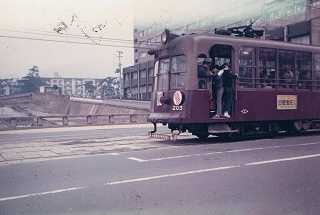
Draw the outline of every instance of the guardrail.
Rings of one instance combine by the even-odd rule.
[[[32,93],[27,93],[23,94],[15,95],[5,96],[1,96],[0,99],[0,105],[11,105],[16,104],[27,103],[31,102],[32,98]]]
[[[52,115],[44,116],[12,117],[8,117],[0,118],[0,129],[3,130],[21,128],[34,128],[57,127],[71,126],[92,125],[98,125],[119,124],[142,123],[147,122],[147,118],[150,114],[109,114],[107,115]]]

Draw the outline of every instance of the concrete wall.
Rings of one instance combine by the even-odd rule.
[[[68,109],[70,101],[70,100],[69,96],[65,96],[50,94],[32,94],[32,100],[28,108],[32,109],[33,110],[42,112],[47,113],[66,114],[68,113]]]
[[[22,110],[33,115],[39,115],[37,116],[46,115],[96,115],[119,114],[148,113],[149,111],[144,108],[129,108],[127,104],[118,104],[120,105],[104,104],[102,100],[100,105],[96,103],[87,101],[71,101],[69,96],[65,96],[49,94],[22,94],[24,95],[11,96],[4,99],[0,99],[0,105],[5,106],[12,106]]]

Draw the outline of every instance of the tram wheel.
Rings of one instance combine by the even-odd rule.
[[[292,122],[289,127],[288,133],[292,135],[301,134],[303,131],[304,130],[303,127],[302,121],[294,121],[296,122]]]

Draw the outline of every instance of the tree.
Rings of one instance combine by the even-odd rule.
[[[119,89],[120,83],[118,79],[119,78],[113,77],[108,77],[104,79],[102,84],[103,88],[102,86],[103,91],[103,95],[107,97],[112,97],[116,98],[119,97]]]
[[[87,98],[88,97],[93,97],[94,95],[95,90],[95,86],[94,86],[92,81],[86,81],[84,85]]]
[[[39,91],[40,86],[42,86],[45,84],[43,80],[41,79],[39,74],[39,70],[37,66],[33,66],[28,72],[26,76],[25,76],[19,81],[21,86],[21,91],[22,93],[37,92]]]

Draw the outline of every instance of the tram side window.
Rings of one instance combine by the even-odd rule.
[[[320,89],[320,54],[315,54],[314,57],[314,76],[313,74],[314,83],[313,81],[316,90],[319,91]]]
[[[207,58],[208,57],[204,54],[200,54],[197,58],[197,69],[198,85],[198,89],[206,89],[208,88],[207,83],[208,70],[204,65]]]
[[[185,80],[186,64],[186,57],[184,56],[176,56],[178,57],[173,57],[171,60],[171,68],[170,85],[170,89],[177,89],[184,88],[185,84]]]
[[[259,70],[260,74],[257,74],[257,87],[264,88],[273,88],[275,87],[276,73],[276,50],[274,49],[264,48],[260,48],[259,53]]]
[[[298,88],[301,89],[311,89],[312,87],[312,80],[311,82],[312,75],[311,77],[312,71],[312,55],[311,53],[303,52],[297,52],[296,55],[296,68],[298,80]]]
[[[241,48],[240,50],[240,54],[239,59],[240,59],[239,78],[240,86],[246,88],[250,88],[254,87],[254,77],[256,68],[255,57],[255,49],[246,47],[247,48]]]
[[[295,64],[295,53],[291,51],[286,51],[280,50],[279,53],[278,58],[279,56],[279,84],[280,88],[295,88],[296,84]]]
[[[168,58],[166,59],[161,59],[159,63],[158,81],[158,90],[161,91],[167,91],[168,89],[169,70],[170,68],[170,59]]]

